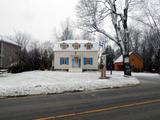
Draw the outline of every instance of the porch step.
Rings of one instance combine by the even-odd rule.
[[[69,72],[82,72],[82,68],[69,68]]]

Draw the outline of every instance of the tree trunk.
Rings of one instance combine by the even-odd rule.
[[[124,75],[131,76],[131,68],[129,58],[129,33],[127,24],[127,20],[128,14],[127,16],[128,10],[127,6],[124,10],[123,24],[124,32],[124,48],[123,61]]]
[[[158,51],[158,72],[160,75],[160,48]]]

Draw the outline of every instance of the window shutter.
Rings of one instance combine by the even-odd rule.
[[[86,65],[86,58],[84,56],[84,65]]]
[[[66,60],[66,64],[69,65],[69,58],[67,56]]]
[[[65,62],[64,58],[62,58],[62,64],[66,63]]]
[[[91,66],[93,63],[93,58],[91,56],[90,61]]]
[[[78,58],[78,64],[80,68],[80,58]]]
[[[62,65],[62,58],[60,58],[60,65]]]

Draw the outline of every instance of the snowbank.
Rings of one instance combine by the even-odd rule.
[[[159,77],[160,75],[160,74],[156,73],[152,73],[142,72],[132,72],[132,76],[134,77],[138,76],[139,78],[139,76],[152,77]],[[113,71],[113,74],[116,75],[123,75],[125,73],[122,71]],[[110,72],[111,71],[107,71],[108,75]]]
[[[0,95],[1,97],[6,96],[11,96],[30,95],[40,94],[57,93],[61,93],[69,91],[76,91],[91,90],[107,88],[111,88],[118,87],[136,85],[140,83],[136,78],[132,77],[123,77],[123,74],[115,74],[111,76],[110,75],[110,79],[98,79],[100,74],[99,72],[91,72],[75,73],[65,72],[45,71],[34,71],[30,72],[26,72],[15,74],[8,74],[7,76],[1,77],[0,78]]]

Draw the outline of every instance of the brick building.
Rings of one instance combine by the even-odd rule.
[[[19,58],[20,45],[19,47],[18,44],[15,42],[5,37],[0,37],[0,66],[1,70],[3,68],[7,68],[12,64],[14,64],[18,62]]]

